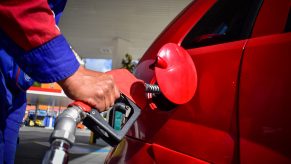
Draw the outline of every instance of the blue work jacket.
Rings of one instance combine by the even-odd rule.
[[[0,164],[13,164],[15,156],[19,129],[23,119],[26,107],[26,90],[32,85],[34,80],[41,82],[54,82],[62,80],[70,76],[78,69],[79,65],[68,43],[62,34],[58,30],[52,21],[44,31],[38,27],[46,27],[47,22],[42,20],[51,20],[52,14],[55,18],[55,24],[59,21],[62,12],[66,4],[66,0],[49,0],[48,4],[42,0],[28,0],[22,1],[14,0],[0,1],[0,19],[7,20],[7,22],[1,22],[0,29]],[[41,10],[32,10],[28,7],[37,7],[40,5]],[[46,40],[40,40],[43,33]],[[51,35],[48,29],[53,29]],[[20,26],[13,26],[13,22]],[[55,13],[51,14],[49,8]],[[9,17],[9,14],[14,15],[14,17]],[[17,5],[17,11],[13,5]],[[35,23],[40,25],[34,27]],[[24,14],[30,17],[22,16]],[[21,39],[25,41],[23,43]]]

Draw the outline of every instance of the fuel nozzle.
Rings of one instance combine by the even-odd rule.
[[[125,136],[129,130],[140,114],[141,110],[140,109],[132,100],[128,99],[125,95],[121,94],[121,97],[117,100],[115,104],[110,111],[109,122],[106,121],[100,114],[96,109],[92,109],[87,115],[87,117],[83,120],[83,124],[93,132],[97,134],[105,141],[110,145],[112,146],[116,146]],[[118,130],[114,129],[114,125],[112,124],[114,119],[114,116],[117,111],[122,113],[123,115],[126,119],[123,124],[123,125],[120,130]]]
[[[76,125],[83,120],[83,124],[88,128],[94,133],[98,134],[102,139],[112,146],[116,146],[124,137],[130,128],[136,120],[140,114],[140,108],[133,102],[124,95],[122,94],[120,98],[116,102],[110,111],[114,113],[118,111],[125,115],[126,120],[120,130],[115,130],[110,123],[105,120],[101,115],[97,109],[93,109],[89,106],[81,102],[77,101],[72,104],[61,114],[57,118],[54,129],[50,137],[50,141],[51,145],[49,150],[46,153],[42,163],[45,164],[64,164],[68,163],[68,152],[75,142],[75,137]]]
[[[68,151],[73,145],[75,141],[75,131],[77,123],[81,122],[94,133],[98,134],[102,139],[112,146],[116,146],[125,136],[139,116],[141,112],[141,108],[146,104],[145,91],[145,86],[143,81],[136,79],[129,71],[122,69],[120,70],[116,70],[107,73],[113,75],[119,89],[122,93],[119,99],[115,103],[111,110],[109,116],[109,120],[112,119],[108,123],[99,112],[97,109],[93,109],[89,106],[81,102],[75,102],[57,118],[54,129],[50,138],[50,144],[51,142],[50,150],[47,152],[43,161],[43,164],[51,164],[68,163]],[[114,129],[112,123],[116,112],[121,112],[123,116],[122,125],[120,129]],[[158,93],[158,87],[149,87],[149,90]]]
[[[50,137],[50,141],[51,145],[49,150],[46,153],[44,158],[42,162],[44,164],[64,164],[68,163],[68,150],[72,147],[75,142],[75,135],[76,125],[86,117],[86,114],[80,107],[76,106],[71,106],[58,116],[55,125],[54,130],[51,135]]]

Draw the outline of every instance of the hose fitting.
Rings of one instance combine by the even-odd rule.
[[[50,150],[46,152],[45,156],[42,162],[42,164],[64,164],[68,163],[68,151],[73,145],[75,141],[75,135],[76,125],[86,117],[86,113],[82,111],[79,107],[75,106],[72,106],[67,109],[61,114],[58,116],[55,125],[54,130],[51,135],[50,138],[50,144],[51,142]]]
[[[152,93],[159,94],[160,93],[160,89],[158,85],[146,84],[145,85],[145,91],[148,93]]]

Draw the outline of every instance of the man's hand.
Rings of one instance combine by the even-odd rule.
[[[115,84],[112,76],[107,74],[88,70],[80,66],[78,70],[71,76],[63,80],[58,82],[68,97],[74,100],[82,101],[102,112],[106,110],[113,105],[116,99],[119,98],[120,94]]]

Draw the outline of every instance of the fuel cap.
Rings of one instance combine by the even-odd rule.
[[[155,64],[155,75],[159,86],[161,91],[166,98],[170,101],[176,104],[184,104],[191,100],[195,93],[197,86],[197,75],[196,68],[192,59],[187,51],[183,48],[173,43],[167,43],[159,50]]]

